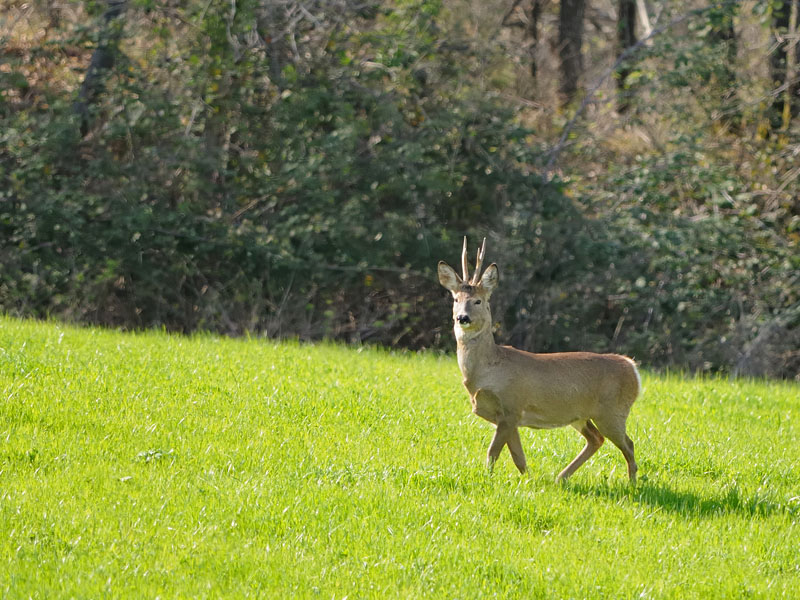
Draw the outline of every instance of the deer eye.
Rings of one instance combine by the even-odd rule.
[[[475,305],[477,305],[481,304],[481,300],[476,300],[475,303]]]

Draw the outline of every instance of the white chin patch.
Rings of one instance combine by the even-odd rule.
[[[465,324],[460,324],[456,323],[455,329],[457,337],[462,338],[470,338],[480,333],[480,329],[476,327],[475,323]]]

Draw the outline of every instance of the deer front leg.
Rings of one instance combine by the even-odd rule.
[[[515,465],[522,475],[526,472],[526,460],[523,448],[521,442],[518,428],[512,426],[507,442],[508,447]]]
[[[487,455],[487,466],[490,472],[493,471],[493,467],[506,443],[507,432],[503,426],[499,423],[498,423],[492,440],[489,447]]]
[[[503,448],[507,443],[515,465],[522,474],[526,469],[526,461],[517,427],[505,421],[499,421],[493,438],[488,450],[487,457],[487,465],[490,471],[491,471]]]

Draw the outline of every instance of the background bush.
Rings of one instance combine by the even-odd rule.
[[[529,94],[535,102],[521,103],[513,34],[485,34],[457,9],[437,2],[363,3],[321,1],[300,5],[292,2],[160,3],[126,2],[123,16],[109,20],[109,3],[10,5],[5,23],[22,14],[4,41],[0,115],[0,307],[11,314],[56,317],[127,328],[152,327],[336,339],[411,347],[451,347],[450,306],[434,275],[439,258],[457,264],[463,235],[489,238],[489,258],[500,264],[502,287],[494,302],[498,340],[541,351],[580,349],[627,352],[646,364],[796,377],[800,369],[800,318],[797,195],[791,173],[794,129],[758,138],[765,124],[753,106],[730,101],[726,56],[707,40],[710,30],[693,20],[686,36],[665,35],[635,58],[630,79],[631,113],[609,130],[603,92],[578,121],[552,175],[552,144],[574,110],[548,108],[546,85]],[[101,49],[113,63],[89,89],[86,67]],[[598,32],[594,44],[612,44]],[[652,143],[638,144],[644,130]]]

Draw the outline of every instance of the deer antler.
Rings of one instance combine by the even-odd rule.
[[[463,281],[468,283],[469,277],[468,267],[467,248],[467,238],[465,235],[464,237],[462,253],[462,259]]]
[[[471,283],[471,285],[477,285],[480,280],[481,274],[482,264],[484,259],[485,253],[486,239],[484,236],[482,244],[478,251],[477,255],[476,266]]]

